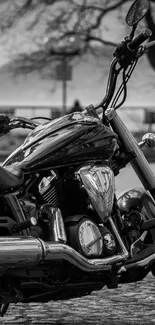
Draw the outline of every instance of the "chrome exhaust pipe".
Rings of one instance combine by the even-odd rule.
[[[34,267],[45,261],[65,260],[82,270],[89,272],[92,272],[104,270],[110,270],[112,264],[120,262],[126,260],[128,256],[127,250],[122,249],[121,253],[113,256],[104,258],[96,259],[88,259],[83,256],[71,247],[65,244],[57,242],[44,242],[43,240],[30,237],[0,237],[0,271],[4,272],[3,271],[9,268]]]
[[[42,245],[40,241],[32,237],[28,236],[24,237],[0,237],[0,270],[4,268],[17,267],[35,266],[36,265],[43,259],[44,254]]]
[[[46,253],[45,258],[46,261],[61,259],[65,260],[69,262],[80,269],[86,271],[91,272],[111,269],[111,265],[115,263],[117,263],[127,259],[128,255],[127,251],[122,252],[121,254],[117,254],[110,257],[103,258],[97,259],[88,259],[86,258],[71,247],[65,244],[57,243],[53,243],[47,242],[49,243],[42,243],[46,245],[45,246]]]

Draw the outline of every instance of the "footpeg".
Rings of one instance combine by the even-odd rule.
[[[17,232],[30,228],[32,226],[36,226],[37,224],[37,219],[33,217],[31,217],[31,218],[24,221],[18,224],[14,225],[13,230],[14,233]]]
[[[131,257],[132,257],[137,254],[145,248],[147,246],[144,243],[145,238],[148,232],[149,231],[144,231],[140,237],[141,238],[139,238],[131,245],[130,252]]]
[[[118,288],[118,279],[117,275],[118,269],[115,265],[113,265],[110,276],[110,280],[112,280],[108,283],[107,284],[107,288],[109,289],[113,289]]]
[[[148,267],[153,264],[155,263],[155,243],[149,245],[141,251],[133,256],[132,258],[126,261],[124,265],[125,269],[127,269],[135,267],[143,267],[147,266]]]

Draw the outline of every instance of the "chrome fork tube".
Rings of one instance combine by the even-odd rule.
[[[114,233],[117,240],[121,248],[122,252],[123,255],[126,256],[127,259],[128,256],[129,255],[127,250],[120,236],[118,231],[112,218],[113,217],[109,217],[108,220]]]
[[[150,191],[150,192],[153,196],[155,199],[155,193],[151,190],[155,190],[155,177],[149,165],[149,164],[140,148],[139,147],[137,142],[133,136],[127,128],[121,119],[118,115],[114,108],[108,108],[105,113],[113,129],[118,135],[127,152],[132,153],[134,154],[135,158],[130,162],[138,177],[142,183],[145,189]]]

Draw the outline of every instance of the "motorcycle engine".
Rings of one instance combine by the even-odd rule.
[[[51,175],[50,175],[47,177],[43,177],[40,183],[39,184],[39,192],[45,202],[51,203],[53,206],[54,207],[59,207],[58,189],[59,185],[59,181],[57,178],[56,174],[52,171],[51,170]]]
[[[100,224],[94,222],[88,214],[90,211],[88,207],[87,195],[85,191],[82,192],[81,188],[79,185],[79,181],[74,178],[73,179],[73,175],[68,175],[65,179],[61,179],[53,172],[51,172],[51,175],[43,178],[39,185],[39,192],[44,200],[45,204],[50,204],[54,208],[60,209],[63,217],[67,239],[67,243],[76,250],[83,255],[87,257],[92,257],[109,256],[113,255],[116,249],[116,244],[114,238],[112,234],[107,228]]]
[[[83,255],[87,257],[91,257],[110,256],[114,254],[116,249],[116,245],[114,237],[110,231],[102,224],[103,225],[98,225],[87,216],[81,215],[82,216],[78,215],[76,216],[70,217],[67,219],[65,223],[66,227],[66,231],[69,245],[70,245],[76,250]]]

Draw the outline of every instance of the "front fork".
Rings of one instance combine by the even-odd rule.
[[[108,120],[114,131],[118,135],[122,145],[124,148],[126,153],[133,154],[133,158],[130,163],[135,171],[138,177],[146,190],[148,190],[154,199],[155,199],[155,177],[150,167],[148,162],[145,157],[142,151],[139,147],[137,142],[131,133],[127,128],[119,116],[114,108],[108,108],[105,113],[106,116]]]
[[[142,213],[146,219],[151,219],[155,218],[155,176],[152,171],[147,160],[144,155],[137,142],[131,133],[127,128],[119,116],[114,108],[108,108],[105,113],[106,116],[111,126],[114,131],[118,136],[121,143],[126,153],[132,154],[133,158],[130,163],[137,175],[145,189],[139,190],[139,192],[136,190],[132,190],[125,193],[119,198],[118,203],[121,213],[121,208],[125,209],[127,213],[134,208],[135,209],[136,207],[141,210]],[[150,234],[154,243],[155,241],[155,228],[150,230]],[[155,277],[155,265],[153,265],[152,273]],[[135,199],[138,202],[135,205]],[[123,202],[123,206],[121,206],[121,202]]]

